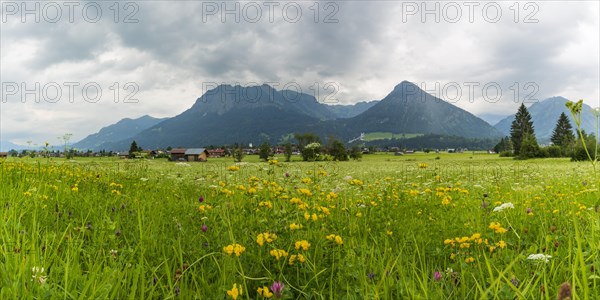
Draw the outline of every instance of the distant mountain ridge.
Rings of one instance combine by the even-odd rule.
[[[132,137],[146,129],[151,127],[167,119],[168,118],[156,118],[146,115],[135,119],[126,118],[121,120],[116,123],[103,128],[97,133],[92,134],[72,145],[74,148],[82,150],[100,150],[104,147],[110,147],[110,144],[123,140],[128,139]]]
[[[536,137],[540,143],[548,143],[551,137],[557,121],[561,113],[565,113],[568,116],[575,133],[576,125],[569,110],[565,105],[569,100],[562,97],[552,97],[536,103],[532,104],[528,109],[532,119]],[[596,120],[592,113],[592,108],[588,105],[584,103],[582,113],[582,128],[588,133],[595,133],[596,129]],[[515,116],[513,114],[499,121],[494,127],[500,131],[505,135],[510,135],[510,128]]]
[[[328,105],[328,109],[335,115],[337,119],[344,118],[351,118],[356,116],[362,113],[373,106],[379,102],[379,100],[373,100],[371,101],[366,101],[358,102],[352,105]]]
[[[503,135],[487,123],[470,113],[440,99],[430,95],[412,83],[403,80],[393,91],[380,101],[363,102],[348,106],[331,106],[320,103],[311,95],[285,90],[278,91],[267,85],[247,87],[226,85],[221,85],[203,94],[189,109],[178,115],[161,121],[126,137],[120,140],[113,139],[100,144],[94,142],[91,149],[126,150],[133,139],[144,149],[174,147],[191,147],[230,144],[236,143],[257,145],[265,141],[276,143],[292,139],[294,133],[312,132],[320,136],[325,140],[331,135],[346,140],[357,137],[362,133],[377,132],[435,134],[461,136],[469,138],[494,138]],[[81,149],[82,141],[76,144]]]
[[[399,84],[383,99],[361,114],[345,121],[345,127],[355,132],[372,132],[381,131],[386,132],[414,134],[418,133],[425,134],[436,134],[461,136],[471,138],[485,138],[501,136],[499,132],[486,122],[472,114],[466,111],[427,93],[414,84],[406,81]]]

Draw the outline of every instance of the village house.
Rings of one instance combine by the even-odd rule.
[[[208,157],[213,158],[217,158],[224,157],[225,155],[225,150],[220,148],[216,149],[212,149],[206,151],[208,151]]]
[[[207,161],[207,160],[209,153],[205,148],[189,148],[191,149],[187,149],[184,153],[185,156],[187,161],[203,161],[201,162]]]
[[[7,158],[8,156],[8,152],[0,152],[0,158]]]

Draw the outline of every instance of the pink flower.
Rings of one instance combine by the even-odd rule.
[[[442,279],[442,275],[440,271],[435,271],[434,274],[434,280],[436,281],[440,281]]]
[[[283,293],[284,285],[282,282],[276,281],[275,281],[270,288],[271,288],[271,290],[275,295],[276,298],[279,299],[283,297]]]

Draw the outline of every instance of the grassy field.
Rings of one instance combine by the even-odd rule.
[[[0,159],[0,196],[1,202],[0,295],[1,299],[170,299],[276,299],[556,299],[562,283],[569,283],[573,299],[600,299],[600,225],[598,181],[589,163],[573,163],[564,158],[522,161],[479,153],[427,154],[404,155],[365,155],[362,161],[338,162],[259,162],[257,156],[248,156],[238,165],[230,159],[212,159],[206,163],[176,163],[159,160],[74,159]]]
[[[383,132],[372,132],[368,133],[365,133],[365,134],[362,140],[367,141],[379,140],[397,138],[395,139],[403,138],[407,139],[416,137],[423,136],[423,134],[413,133],[403,133],[397,134],[399,133]]]

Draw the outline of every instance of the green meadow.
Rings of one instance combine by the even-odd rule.
[[[569,285],[574,299],[600,299],[600,225],[598,180],[589,163],[557,159],[515,160],[482,153],[463,153],[415,154],[400,156],[381,154],[364,155],[361,161],[337,162],[301,162],[299,157],[288,163],[282,159],[261,163],[256,156],[247,156],[237,165],[231,158],[211,159],[205,163],[182,163],[154,160],[10,158],[0,161],[0,241],[0,299],[342,299],[556,299],[562,284]]]

